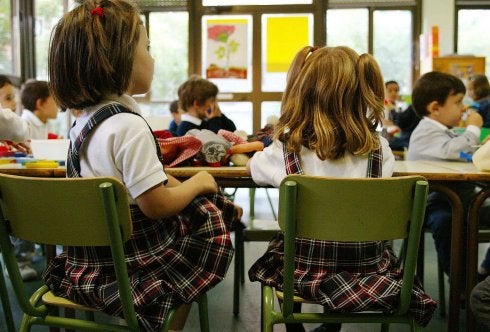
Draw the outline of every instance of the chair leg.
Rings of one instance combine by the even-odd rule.
[[[381,332],[389,332],[389,324],[387,323],[382,323],[381,328]]]
[[[438,276],[439,296],[439,308],[441,318],[446,316],[446,312],[445,291],[445,275],[442,266],[438,258],[437,261]]]
[[[277,222],[277,216],[275,210],[274,205],[271,198],[269,194],[268,188],[265,188],[266,192],[266,194],[272,213],[275,221],[276,220]]]
[[[244,253],[243,235],[243,231],[242,227],[238,227],[235,231],[235,257],[234,268],[233,291],[233,313],[236,317],[239,312],[239,307],[240,289],[239,285],[241,280],[243,283],[243,277],[241,277],[242,272],[244,269],[244,263],[243,259]]]
[[[0,262],[0,297],[1,301],[8,332],[12,332],[16,331],[13,317],[12,313],[12,309],[10,303],[8,295],[8,290],[7,290],[5,278],[2,266]]]
[[[209,323],[208,310],[207,295],[205,292],[198,300],[199,315],[201,332],[209,332]]]

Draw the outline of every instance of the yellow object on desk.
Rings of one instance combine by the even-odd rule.
[[[26,162],[24,166],[26,167],[24,168],[58,168],[59,166],[58,162],[54,161],[50,161],[46,160],[47,161],[42,161]]]

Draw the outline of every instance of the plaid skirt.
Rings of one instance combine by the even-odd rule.
[[[401,286],[402,272],[399,267],[398,261],[388,242],[381,241],[361,242],[333,242],[296,238],[295,274],[295,290],[298,295],[304,298],[321,304],[331,311],[340,312],[351,312],[371,310],[381,310],[385,312],[392,312],[397,305]],[[265,254],[255,262],[249,271],[249,277],[251,281],[258,281],[262,283],[282,290],[283,276],[284,240],[281,232],[276,237],[272,239]],[[436,307],[436,302],[426,294],[417,279],[413,286],[410,308],[419,324],[426,326],[430,320]]]
[[[133,230],[130,240],[125,243],[126,259],[135,309],[142,330],[153,331],[160,330],[170,308],[182,303],[190,303],[222,280],[226,273],[233,256],[233,250],[229,230],[236,217],[236,212],[233,204],[221,195],[198,197],[179,214],[173,217],[159,220],[150,220],[144,216],[137,206],[132,206]],[[66,251],[52,260],[43,275],[45,282],[54,293],[78,303],[90,306],[115,316],[122,316],[122,310],[109,247],[69,247]]]

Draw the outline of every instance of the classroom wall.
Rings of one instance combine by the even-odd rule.
[[[439,55],[443,56],[455,53],[454,52],[454,41],[455,5],[455,0],[427,0],[422,2],[422,33],[426,34],[430,33],[432,26],[436,25],[439,26]]]

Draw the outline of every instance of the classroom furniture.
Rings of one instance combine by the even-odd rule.
[[[448,310],[448,318],[447,331],[459,331],[460,325],[461,294],[465,291],[461,289],[461,281],[465,272],[473,273],[463,265],[463,254],[468,257],[468,252],[463,252],[462,245],[466,240],[463,230],[464,218],[462,204],[459,197],[446,185],[463,181],[490,185],[490,172],[479,171],[472,163],[443,161],[409,161],[401,160],[395,162],[394,176],[419,175],[423,176],[428,180],[431,191],[438,191],[446,195],[452,206],[453,211],[451,259]],[[232,188],[248,188],[257,187],[247,172],[245,167],[183,167],[167,168],[166,172],[181,180],[185,180],[200,171],[207,171],[214,176],[220,186]],[[0,169],[0,173],[6,173],[30,176],[65,176],[65,170],[61,168],[55,169]],[[466,301],[471,290],[467,288]],[[466,303],[466,309],[470,304]]]
[[[7,326],[8,332],[12,332],[16,331],[10,302],[6,285],[6,280],[5,279],[3,267],[1,263],[0,264],[0,299],[2,303],[2,308],[5,320]]]
[[[445,287],[445,275],[441,264],[438,258],[437,260],[437,267],[438,289],[438,305],[439,313],[441,317],[445,317],[446,315]],[[424,256],[425,250],[425,234],[432,234],[429,228],[424,227],[421,236],[421,240],[419,245],[419,249],[417,263],[417,276],[420,282],[424,285],[424,266],[425,260]]]
[[[333,178],[298,175],[290,175],[283,180],[280,187],[279,210],[279,224],[284,233],[284,257],[283,292],[266,285],[262,284],[262,331],[273,332],[273,325],[281,323],[382,323],[382,331],[388,331],[389,323],[402,323],[409,324],[414,332],[422,329],[415,321],[412,313],[408,311],[410,302],[415,273],[418,248],[424,217],[428,188],[428,184],[423,177],[417,176],[379,179],[361,179]],[[403,276],[398,308],[391,314],[379,311],[340,313],[293,312],[293,304],[309,302],[294,295],[295,241],[297,237],[311,239],[345,242],[370,241],[402,239],[407,241],[402,260]],[[274,309],[275,294],[282,303],[282,308],[278,310]]]
[[[239,285],[244,283],[245,279],[245,259],[244,242],[257,241],[269,241],[279,230],[278,226],[270,228],[270,223],[277,221],[277,218],[274,206],[268,190],[270,188],[265,188],[267,199],[273,215],[274,220],[259,220],[255,219],[255,194],[256,188],[249,188],[249,222],[247,228],[240,227],[235,230],[235,250],[234,273],[234,278],[233,282],[234,286],[233,293],[233,312],[236,317],[239,313],[240,289]]]
[[[129,239],[132,231],[131,217],[126,189],[120,181],[111,177],[88,178],[53,179],[26,177],[0,174],[0,246],[19,305],[24,313],[20,327],[20,331],[28,331],[32,325],[40,325],[99,331],[140,331],[135,313],[126,264],[123,244]],[[18,270],[9,235],[37,243],[68,246],[110,246],[124,315],[127,326],[93,321],[93,309],[56,296],[44,284],[28,298]],[[87,314],[86,319],[62,317],[52,313],[48,308],[53,306],[81,310]],[[198,300],[201,325],[201,330],[208,331],[207,299],[205,294]],[[168,331],[175,309],[170,313],[162,330]]]

